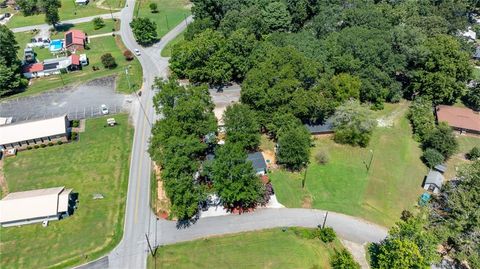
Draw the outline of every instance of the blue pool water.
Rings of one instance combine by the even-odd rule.
[[[52,40],[50,43],[50,51],[53,52],[61,50],[63,47],[63,41],[58,39],[59,40]]]

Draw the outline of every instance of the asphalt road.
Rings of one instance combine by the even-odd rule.
[[[43,92],[37,95],[17,98],[0,102],[0,117],[12,117],[12,122],[19,122],[29,120],[34,120],[48,118],[67,114],[70,119],[81,119],[101,116],[101,105],[105,104],[109,109],[110,114],[115,114],[121,112],[129,112],[131,106],[132,96],[121,94],[115,91],[114,77],[97,79],[78,86],[68,87],[59,90]]]

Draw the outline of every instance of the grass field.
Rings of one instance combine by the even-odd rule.
[[[115,118],[120,125],[113,128],[104,127],[107,118],[87,120],[85,133],[81,133],[79,142],[21,152],[14,158],[5,159],[5,174],[10,192],[61,186],[72,189],[80,194],[78,208],[73,215],[60,221],[51,222],[47,228],[43,228],[41,224],[33,224],[20,227],[0,228],[1,239],[0,248],[0,268],[31,268],[64,267],[85,262],[99,257],[115,246],[122,237],[125,200],[127,189],[129,162],[133,129],[128,125],[128,115],[116,115]],[[105,198],[101,200],[92,200],[93,193],[102,193]]]
[[[105,19],[104,22],[105,22],[105,26],[99,29],[94,29],[94,25],[93,22],[79,23],[80,24],[69,25],[66,27],[61,27],[57,28],[55,32],[51,35],[51,39],[63,39],[64,37],[64,33],[69,30],[72,29],[76,29],[81,30],[87,34],[88,36],[92,36],[100,34],[111,33],[113,28],[115,31],[119,30],[120,22],[119,20],[115,21],[111,19]]]
[[[172,48],[177,44],[184,40],[184,32],[183,32],[174,39],[169,42],[161,52],[161,56],[164,57],[171,57],[172,53]]]
[[[334,248],[341,249],[341,242],[335,241],[327,245],[318,239],[305,239],[295,234],[293,227],[284,232],[280,229],[276,229],[257,231],[204,239],[162,247],[158,249],[156,260],[150,256],[148,262],[148,269],[159,268],[214,268],[218,269],[229,268],[233,269],[244,268],[329,268],[329,258],[334,252]]]
[[[75,1],[71,0],[61,0],[62,5],[59,10],[60,20],[62,21],[91,16],[110,13],[110,9],[103,9],[96,6],[96,2],[98,2],[101,0],[92,1],[86,6],[79,5],[75,5]],[[30,16],[25,16],[20,12],[13,16],[7,24],[8,28],[14,28],[26,26],[44,24],[45,22],[45,14],[41,14]],[[107,6],[106,2],[112,5],[112,9],[123,7],[125,0],[109,0],[103,2],[103,6]],[[116,12],[116,9],[111,11]]]
[[[157,23],[157,31],[159,38],[160,38],[186,18],[190,15],[190,1],[186,0],[136,0],[136,6],[134,14],[137,17],[146,17],[151,19]],[[149,6],[150,3],[157,3],[159,12],[157,13],[151,13]]]
[[[117,75],[117,80],[116,87],[119,92],[129,93],[140,88],[142,83],[142,69],[140,63],[136,58],[132,61],[126,61],[123,55],[125,48],[119,36],[113,37],[111,36],[91,38],[89,45],[90,49],[85,51],[89,60],[89,65],[84,67],[83,70],[60,75],[55,75],[31,80],[31,85],[28,86],[26,91],[19,93],[7,98],[13,98],[36,94],[61,87],[65,85],[82,83],[97,78],[113,75]],[[105,69],[101,63],[101,56],[106,53],[111,53],[115,59],[118,66],[113,69]],[[44,57],[54,57],[45,49],[37,49],[37,55],[40,60]],[[29,39],[24,33],[18,36],[19,43]],[[129,90],[127,76],[124,70],[129,66],[129,78],[131,86]],[[93,66],[99,67],[101,69],[94,72]]]
[[[427,169],[420,160],[421,151],[417,143],[412,138],[411,129],[405,114],[409,105],[405,102],[398,105],[388,105],[384,111],[377,112],[377,116],[390,114],[395,115],[394,126],[387,128],[378,127],[375,131],[369,146],[365,148],[353,147],[334,143],[330,136],[316,139],[307,173],[305,190],[301,188],[301,181],[305,173],[292,173],[281,170],[273,171],[270,176],[279,202],[288,207],[308,207],[325,209],[360,217],[384,225],[390,226],[398,219],[402,210],[410,208],[415,205],[418,197],[422,190],[421,185]],[[325,165],[318,165],[313,156],[320,151],[327,152],[330,161]],[[372,158],[371,167],[368,173],[366,168]]]
[[[463,165],[470,162],[465,159],[465,154],[469,152],[474,146],[480,147],[480,137],[468,136],[457,136],[457,140],[459,144],[459,148],[456,154],[449,159],[447,163],[447,170],[445,173],[445,178],[450,179],[456,176],[456,170]]]

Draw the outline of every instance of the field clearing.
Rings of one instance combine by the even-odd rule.
[[[228,235],[197,240],[189,242],[166,246],[159,248],[156,256],[156,260],[149,256],[147,269],[158,268],[229,268],[233,269],[241,268],[330,268],[329,261],[335,250],[344,248],[338,240],[328,244],[323,243],[318,239],[304,239],[293,231],[300,228],[290,228],[284,232],[279,228],[274,229]]]
[[[133,136],[133,129],[128,123],[128,115],[114,115],[119,125],[113,128],[105,127],[106,117],[87,120],[85,133],[81,133],[78,142],[20,152],[16,158],[6,158],[4,169],[10,192],[61,186],[72,189],[79,194],[78,208],[73,215],[60,221],[51,221],[46,229],[40,223],[18,227],[0,228],[1,239],[0,248],[0,268],[38,268],[67,267],[89,261],[99,257],[113,248],[121,239],[123,232],[123,222],[128,179],[130,153]],[[92,200],[93,193],[101,193],[105,199]]]
[[[364,218],[382,225],[391,226],[399,217],[402,210],[414,207],[419,196],[422,192],[422,181],[428,170],[422,163],[420,159],[421,153],[418,143],[413,140],[410,126],[405,114],[408,109],[408,102],[392,105],[387,103],[385,111],[376,112],[377,117],[392,120],[393,126],[389,127],[378,127],[373,134],[371,142],[367,148],[354,147],[337,144],[333,141],[331,136],[325,136],[316,139],[306,177],[306,184],[305,189],[301,189],[301,182],[305,171],[298,173],[293,173],[282,170],[275,170],[270,174],[279,202],[288,207],[297,207],[316,208],[334,211]],[[325,152],[329,157],[329,162],[324,165],[317,164],[314,157],[320,151]],[[371,161],[370,170],[366,170]]]

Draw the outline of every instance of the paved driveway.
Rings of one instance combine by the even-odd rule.
[[[129,95],[120,94],[114,91],[114,78],[103,78],[86,83],[79,86],[46,92],[35,96],[25,97],[0,102],[0,117],[13,117],[12,122],[48,118],[67,114],[70,119],[80,119],[101,116],[100,105],[106,104],[111,114],[123,112],[128,112],[132,101],[133,97]]]

